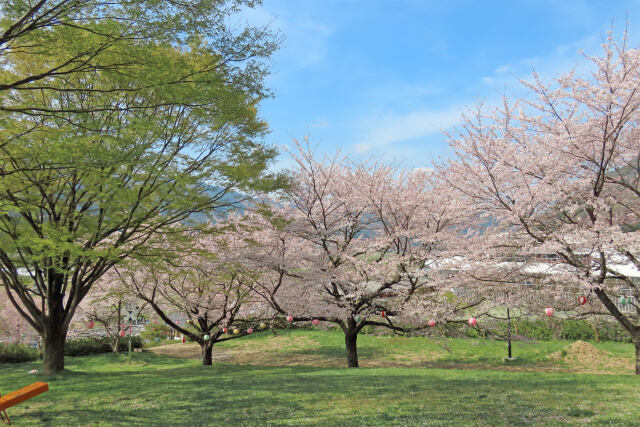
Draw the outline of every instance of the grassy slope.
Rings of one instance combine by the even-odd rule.
[[[506,356],[506,343],[497,341],[474,339],[450,339],[444,340],[415,337],[410,338],[395,336],[369,336],[361,334],[358,339],[360,367],[429,367],[464,368],[504,368],[502,357]],[[344,342],[344,335],[337,331],[303,330],[279,332],[275,337],[268,331],[249,338],[229,341],[214,346],[214,360],[266,366],[298,365],[322,367],[342,367],[346,365]],[[564,371],[591,373],[633,373],[634,349],[632,345],[621,343],[593,343],[599,350],[609,356],[589,365],[569,364],[548,360],[547,355],[559,351],[570,343],[563,341],[513,343],[513,353],[517,360],[509,369],[523,370]],[[181,354],[199,359],[200,353],[198,345],[165,346],[169,354]]]
[[[484,369],[469,370],[404,368],[362,368],[357,370],[305,366],[273,367],[219,363],[212,367],[201,367],[195,360],[174,359],[146,353],[136,353],[134,365],[128,365],[124,356],[107,355],[67,359],[68,372],[52,378],[27,375],[28,369],[39,368],[38,364],[0,365],[0,390],[6,392],[39,379],[50,382],[51,391],[9,410],[15,425],[207,425],[522,425],[530,423],[553,425],[560,423],[582,425],[588,422],[599,424],[636,425],[640,424],[640,379],[630,375],[602,375],[567,373],[512,372]],[[282,339],[272,339],[264,334],[220,345],[222,349],[239,351],[243,346],[264,348],[263,353],[293,355],[307,347],[326,358],[343,357],[339,334],[297,331],[283,335],[291,344],[280,346]],[[365,337],[359,340],[363,357],[373,359],[403,353],[411,360],[416,353],[442,350],[441,346],[423,339],[403,339]],[[472,362],[474,353],[489,369],[502,354],[502,344],[454,340],[449,342],[452,352],[445,352],[443,357],[458,364]],[[557,349],[567,343],[545,343],[537,346],[530,344],[531,361],[538,363],[541,353]]]

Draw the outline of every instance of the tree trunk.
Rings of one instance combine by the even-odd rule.
[[[348,365],[349,368],[356,368],[360,365],[358,364],[357,343],[357,332],[349,330],[345,334],[345,341],[347,353]]]
[[[207,366],[211,366],[212,364],[212,352],[214,343],[212,338],[211,340],[201,342],[200,344],[201,348],[202,360],[202,365]]]
[[[510,311],[508,307],[507,309],[507,332],[508,352],[508,358],[511,359],[512,357],[512,339],[511,322]]]
[[[65,295],[63,290],[65,281],[65,275],[51,270],[46,273],[50,276],[48,285],[49,287],[47,298],[48,310],[48,316],[42,318],[41,322],[43,326],[42,330],[43,346],[43,371],[46,375],[64,371],[64,354],[66,339],[68,331],[68,321],[73,315],[75,307],[66,313],[64,306]]]
[[[67,329],[55,324],[48,327],[43,338],[44,347],[43,358],[43,370],[45,374],[50,374],[63,371],[64,369],[64,351],[67,333]]]
[[[116,308],[116,321],[115,334],[113,335],[114,339],[113,345],[112,350],[113,348],[113,353],[119,353],[120,332],[121,328],[122,320],[122,300],[118,300]],[[105,327],[107,326],[105,323]]]
[[[636,375],[640,375],[640,339],[636,339],[638,340],[635,340],[635,367],[635,373]]]
[[[640,333],[634,324],[621,312],[620,312],[615,304],[603,290],[596,288],[595,291],[596,295],[607,309],[620,324],[631,334],[633,343],[635,344],[636,354],[636,367],[635,371],[636,375],[640,375]]]

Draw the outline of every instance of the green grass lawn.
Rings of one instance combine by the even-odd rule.
[[[213,367],[202,367],[197,360],[168,358],[146,352],[134,354],[134,365],[128,365],[126,356],[106,355],[66,359],[68,371],[54,377],[26,374],[30,369],[39,368],[39,363],[0,366],[0,391],[7,392],[37,380],[49,381],[51,391],[10,409],[9,413],[16,425],[337,425],[518,425],[597,424],[640,426],[640,379],[633,375],[499,370],[505,343],[465,340],[447,340],[448,352],[441,344],[422,338],[393,338],[364,336],[359,339],[362,362],[380,360],[394,361],[402,353],[413,363],[420,359],[416,354],[430,352],[440,354],[431,363],[452,364],[462,369],[383,367],[348,368],[301,366],[266,366],[232,363],[215,363]],[[221,344],[219,351],[239,352],[262,348],[262,354],[285,354],[298,361],[304,349],[316,352],[314,360],[331,360],[344,356],[339,334],[316,331],[291,331],[272,338],[266,333]],[[523,364],[548,366],[542,355],[561,349],[567,342],[518,345]],[[608,344],[601,349],[631,353],[631,346]]]
[[[507,355],[506,342],[480,339],[437,339],[420,337],[378,336],[360,334],[358,341],[358,350],[361,367],[394,367],[469,368],[505,368],[501,359]],[[216,345],[214,354],[227,353],[231,356],[220,359],[238,363],[268,366],[279,365],[297,365],[323,367],[346,367],[344,336],[341,331],[301,330],[278,331],[278,337],[266,331],[246,339],[232,340]],[[590,343],[590,350],[599,351],[597,363],[582,364],[571,360],[550,360],[547,356],[556,352],[560,352],[572,342],[566,341],[550,341],[546,342],[513,342],[513,356],[518,359],[510,367],[519,370],[565,371],[589,373],[632,373],[634,368],[634,348],[631,344],[610,342],[600,343]],[[194,347],[194,357],[199,357],[199,349]]]

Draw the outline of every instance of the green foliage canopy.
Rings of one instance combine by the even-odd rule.
[[[152,240],[160,234],[179,236],[182,229],[192,226],[193,214],[209,214],[230,203],[228,195],[231,191],[260,192],[280,187],[284,182],[266,171],[276,152],[261,141],[268,127],[258,116],[258,104],[268,93],[263,84],[267,69],[264,63],[278,43],[267,30],[247,28],[232,37],[232,31],[224,28],[223,16],[244,2],[184,2],[161,8],[161,2],[118,2],[108,18],[99,2],[81,2],[88,7],[73,9],[82,15],[82,32],[73,25],[59,24],[29,34],[43,50],[13,48],[3,51],[5,62],[0,78],[4,82],[54,67],[59,59],[104,45],[93,57],[100,65],[48,76],[0,93],[4,113],[0,118],[0,274],[10,300],[45,340],[45,369],[47,365],[47,340],[64,336],[77,306],[97,279],[122,259],[153,255]],[[185,19],[186,5],[199,8],[200,13]],[[25,273],[33,280],[26,286],[20,276]],[[134,31],[132,37],[111,38]]]

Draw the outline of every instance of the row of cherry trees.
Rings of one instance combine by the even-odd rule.
[[[276,318],[300,321],[328,322],[338,325],[344,333],[349,367],[358,367],[357,336],[364,326],[371,325],[402,331],[418,329],[449,321],[463,321],[466,311],[483,303],[477,292],[454,295],[452,275],[435,267],[452,255],[461,237],[458,228],[464,221],[463,212],[451,206],[452,200],[443,187],[439,187],[432,172],[419,171],[409,172],[388,165],[364,163],[353,164],[340,157],[317,160],[307,143],[300,143],[294,157],[298,167],[291,174],[291,186],[281,194],[187,236],[189,247],[165,241],[153,242],[165,248],[164,257],[121,264],[102,280],[102,286],[124,290],[147,303],[163,321],[201,346],[203,365],[211,364],[214,343],[237,338],[262,329]],[[186,314],[189,318],[187,325],[177,323],[170,314]],[[96,311],[101,301],[90,298],[86,309]]]
[[[233,250],[242,267],[252,270],[247,279],[249,290],[268,303],[264,313],[286,315],[302,321],[316,319],[338,325],[344,332],[349,367],[358,366],[357,334],[366,324],[398,330],[425,328],[429,322],[463,321],[470,313],[486,313],[490,307],[522,307],[541,311],[546,305],[582,314],[611,314],[629,333],[636,347],[636,373],[640,373],[640,307],[631,300],[637,312],[623,313],[614,302],[623,292],[639,301],[640,289],[636,278],[640,269],[640,149],[638,126],[640,107],[640,52],[608,39],[601,56],[585,58],[594,65],[592,75],[583,78],[572,72],[547,82],[535,75],[532,83],[525,83],[532,96],[518,99],[506,99],[500,108],[488,108],[481,105],[463,118],[462,124],[448,135],[455,155],[431,171],[408,171],[387,164],[353,163],[341,157],[316,159],[306,143],[298,143],[290,189],[234,220],[237,225],[226,230],[243,243]],[[543,289],[532,291],[517,285],[537,277]],[[554,262],[532,262],[539,253],[554,256]]]
[[[136,285],[134,276],[144,270],[136,267],[129,278],[137,294],[152,305],[160,297],[194,316],[206,312],[209,296],[224,295],[214,314],[192,319],[200,332],[215,337],[207,343],[178,325],[172,325],[203,345],[203,361],[211,362],[205,350],[223,335],[220,328],[242,319],[240,302],[253,321],[280,315],[303,321],[317,320],[337,324],[344,333],[349,367],[358,367],[357,336],[364,326],[371,325],[403,331],[428,327],[428,323],[464,321],[470,314],[487,313],[491,307],[506,307],[541,312],[547,305],[581,314],[610,314],[628,331],[636,347],[636,372],[640,374],[640,327],[637,302],[635,313],[622,313],[615,303],[623,288],[638,302],[640,291],[635,277],[640,269],[640,145],[637,128],[640,108],[640,52],[608,40],[602,57],[590,58],[594,71],[587,79],[571,73],[546,83],[537,76],[528,84],[532,97],[506,100],[500,108],[476,107],[449,136],[455,155],[432,170],[408,171],[388,164],[354,163],[340,157],[317,159],[305,141],[297,144],[290,188],[216,227],[220,234],[203,236],[212,264],[199,260],[190,273],[162,279],[171,291],[158,291],[158,277],[151,266],[144,286]],[[519,285],[537,277],[543,289],[533,290]],[[534,262],[539,253],[556,257],[553,262]]]
[[[244,336],[273,319],[332,322],[344,332],[348,366],[358,367],[357,334],[368,325],[406,332],[445,322],[465,322],[471,316],[496,314],[495,307],[525,308],[540,313],[546,305],[582,314],[611,314],[629,333],[636,347],[636,373],[640,373],[640,326],[638,313],[622,313],[614,302],[625,287],[639,301],[640,291],[634,278],[640,269],[640,146],[637,129],[640,107],[640,52],[610,40],[603,47],[603,56],[586,60],[593,62],[593,74],[583,79],[573,72],[546,83],[535,75],[533,83],[525,83],[532,96],[505,100],[500,108],[477,106],[448,137],[455,155],[430,170],[408,170],[389,164],[350,161],[343,157],[317,158],[306,141],[297,144],[288,188],[215,223],[181,235],[181,239],[168,238],[171,233],[146,239],[152,255],[118,263],[101,279],[107,293],[114,284],[147,303],[165,322],[202,346],[203,364],[211,364],[214,343]],[[518,284],[540,277],[542,289],[532,291]],[[556,256],[554,263],[531,261],[538,253]],[[174,312],[188,315],[187,326],[172,320]],[[236,335],[227,329],[241,325]],[[586,296],[586,305],[579,302],[578,295]]]

